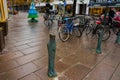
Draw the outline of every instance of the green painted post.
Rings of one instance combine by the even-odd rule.
[[[101,45],[103,36],[103,30],[101,30],[103,29],[99,30],[99,35],[98,42],[96,50],[96,53],[101,54],[102,53],[101,49]]]
[[[50,39],[47,45],[48,51],[48,76],[50,77],[54,77],[58,75],[56,73],[55,70],[54,64],[55,60],[54,62],[55,58],[56,48],[55,35],[50,34]]]
[[[119,30],[116,41],[114,41],[118,44],[120,44],[120,30]]]

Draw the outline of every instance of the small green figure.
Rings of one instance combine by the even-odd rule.
[[[50,34],[50,39],[47,45],[48,51],[48,57],[49,55],[48,59],[49,57],[48,61],[49,65],[48,63],[48,76],[50,77],[54,77],[58,75],[56,74],[54,64],[55,60],[54,62],[55,58],[56,48],[55,35]]]
[[[120,28],[119,30],[116,41],[117,44],[120,44]]]
[[[34,18],[38,18],[38,13],[35,7],[34,2],[33,0],[32,0],[30,8],[28,14],[29,12],[28,17],[29,18],[30,18],[32,19],[28,21],[30,22],[37,22],[39,21]]]
[[[99,35],[98,42],[96,50],[96,53],[101,54],[102,53],[101,49],[101,45],[103,36],[103,30],[101,30],[103,29],[99,30]]]

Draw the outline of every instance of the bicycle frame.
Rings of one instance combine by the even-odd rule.
[[[66,18],[66,22],[65,25],[67,29],[68,27],[69,33],[73,34],[72,33],[72,30],[74,26],[73,20],[71,20],[68,18]],[[70,21],[69,22],[69,20],[70,20]]]
[[[59,27],[58,32],[60,40],[64,42],[68,40],[72,34],[72,36],[75,35],[76,37],[80,37],[81,36],[81,32],[78,28],[77,25],[75,25],[73,20],[77,17],[73,17],[71,18],[64,18],[65,24],[63,26]]]
[[[96,22],[97,26],[96,24],[95,28],[93,28],[92,35],[96,35],[96,31],[102,26],[101,23],[101,21],[97,20]]]
[[[52,27],[54,16],[53,14],[44,14],[48,17],[44,17],[44,23],[47,27],[51,28],[49,27]]]

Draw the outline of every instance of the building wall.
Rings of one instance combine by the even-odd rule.
[[[32,0],[8,0],[9,4],[14,5],[26,5],[24,4],[29,5],[30,4]]]
[[[58,0],[54,0],[50,2],[53,6],[53,10],[57,9],[59,5],[60,4],[64,4],[63,1]],[[83,4],[82,2],[79,1],[81,0],[77,0],[76,7],[76,14],[80,14],[80,4]],[[87,12],[86,10],[84,14],[89,14],[89,8],[87,7],[89,3],[89,0],[84,0],[84,3],[85,4],[87,5],[83,7],[86,7],[83,9],[87,10]],[[40,4],[45,4],[45,1],[47,0],[43,0],[43,3],[42,1],[37,3],[36,4],[37,8],[39,6],[43,7],[44,6]],[[73,0],[66,0],[67,5],[69,5],[73,6]],[[72,8],[71,9],[72,11]]]
[[[103,14],[104,11],[106,7],[105,7],[108,3],[107,1],[109,0],[95,0],[93,7],[92,5],[90,9],[90,14],[94,15],[98,15],[99,17],[102,13]],[[111,0],[111,2],[109,2],[109,4],[107,11],[109,12],[109,9],[112,7],[116,8],[117,11],[120,10],[120,0]]]

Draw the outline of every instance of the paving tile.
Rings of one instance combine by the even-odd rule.
[[[120,60],[120,55],[118,56],[111,54],[106,57],[105,58],[103,61],[105,63],[112,66],[113,67],[115,67],[119,64]]]
[[[120,80],[120,63],[116,70],[111,79],[112,80]]]
[[[48,55],[46,56],[44,56],[37,59],[31,62],[33,62],[33,63],[41,68],[49,66],[48,65]],[[55,56],[55,63],[57,63],[58,62],[60,58],[57,56]]]
[[[39,46],[43,43],[45,42],[42,41],[40,42],[33,42],[27,44],[30,46]]]
[[[38,32],[35,30],[34,35],[32,31],[18,32],[19,33],[16,33],[19,35],[13,38],[17,41],[19,41],[28,40],[29,38],[29,40],[38,38],[43,37],[45,37],[46,34],[44,33],[43,32],[42,29],[38,30]],[[33,28],[31,29],[36,29],[37,28]],[[14,34],[16,34],[15,32],[13,35],[16,36]],[[28,29],[27,27],[26,31]],[[31,30],[30,28],[29,30]],[[41,32],[40,33],[40,31],[41,31]],[[24,34],[23,35],[23,33],[24,33]]]
[[[62,73],[70,67],[70,66],[60,61],[58,61],[55,65],[55,69],[58,73]]]
[[[89,68],[92,68],[100,62],[105,56],[101,56],[96,54],[92,54],[88,56],[87,56],[82,59],[79,58],[80,63],[85,66]]]
[[[55,62],[56,64],[59,60],[60,61],[61,58],[59,56],[55,55]]]
[[[41,33],[39,32],[38,31],[36,35],[34,32],[34,35],[33,34],[29,34],[29,32],[27,35],[25,34],[20,35],[22,36],[17,38],[19,39],[16,39],[17,42],[26,41],[30,40],[29,41],[32,42],[34,41],[34,42],[38,40],[42,40],[47,37],[43,36],[42,39],[40,35],[44,33],[39,34]],[[28,38],[20,38],[23,36],[26,35]],[[32,37],[31,39],[31,36],[33,36],[35,37]],[[30,38],[29,40],[29,36]]]
[[[17,42],[13,39],[12,40],[8,38],[11,36],[7,36],[6,44],[8,45],[9,44],[13,44]],[[14,37],[14,36],[13,35],[13,37]]]
[[[56,49],[56,55],[60,57],[61,58],[65,57],[66,56],[70,55],[74,53],[74,51],[68,49],[67,47],[61,48],[63,46],[59,47],[62,49]]]
[[[26,45],[19,45],[21,46],[16,46],[17,50],[20,50],[30,48],[30,46]]]
[[[16,42],[22,42],[20,41],[30,40],[30,42],[38,40],[35,38],[31,39],[27,39],[19,38],[21,39],[17,39]]]
[[[76,65],[67,70],[64,74],[66,75],[64,76],[66,76],[71,80],[80,80],[84,78],[90,70],[90,69],[82,65],[78,64],[76,64]]]
[[[27,64],[26,64],[22,66],[16,68],[1,75],[0,76],[0,80],[16,80],[25,76],[32,73],[33,72],[34,72],[40,68],[36,67],[33,63],[29,63]]]
[[[8,61],[4,63],[1,63],[0,66],[0,74],[13,69],[19,66],[19,65],[16,61],[12,60]]]
[[[17,42],[13,43],[7,43],[6,41],[6,48],[11,48],[15,47],[15,43]]]
[[[0,74],[0,80],[9,80],[6,77],[8,76],[5,76],[4,74],[6,73],[2,73],[2,74]],[[14,78],[13,80],[15,80]],[[3,76],[4,75],[4,76]]]
[[[72,54],[70,55],[65,57],[61,59],[62,62],[66,64],[71,66],[79,62],[79,58],[81,58],[75,55],[77,54]]]
[[[19,38],[19,39],[14,39],[18,42],[16,45],[21,45],[22,43],[20,43],[26,41],[26,42],[25,42],[24,45],[25,43],[31,42],[36,39],[35,37],[28,37],[28,38]],[[29,41],[27,42],[27,41]],[[38,37],[39,38],[39,37]]]
[[[35,72],[36,75],[38,76],[43,80],[48,80],[49,78],[47,74],[47,70],[48,72],[47,68],[42,68],[44,69],[41,69]]]
[[[66,43],[66,47],[69,49],[74,51],[75,52],[80,46],[81,48],[81,39],[79,38],[76,38],[72,39],[67,42]],[[61,46],[63,45],[59,46],[60,49]]]
[[[17,51],[15,52],[6,52],[5,54],[1,55],[0,56],[0,63],[5,63],[3,62],[8,61],[14,59],[18,57],[23,56],[23,54],[21,52]]]
[[[17,42],[13,45],[17,46],[22,45],[33,41],[28,40],[24,40],[24,41]]]
[[[97,40],[95,39],[88,38],[88,36],[84,37],[86,36],[82,36],[80,43],[81,41],[80,46],[80,47],[85,49],[88,50],[96,49],[97,44]]]
[[[18,80],[41,80],[43,79],[39,79],[41,78],[37,76],[33,73],[29,75],[28,75],[21,79]]]
[[[48,66],[48,57],[45,56],[46,57],[42,56],[44,57],[41,57],[38,59],[32,62],[36,65],[40,67],[38,68],[43,68]]]
[[[45,56],[45,54],[44,54],[39,51],[37,52],[35,52],[31,54],[20,57],[16,58],[15,60],[21,65],[23,65],[24,64],[32,61]]]
[[[58,74],[58,80],[71,80],[69,78],[62,74],[62,75],[59,76]]]
[[[81,64],[89,68],[92,68],[93,67],[107,55],[103,53],[101,54],[96,54],[96,52],[95,51],[91,51],[81,48],[79,48],[76,52],[75,54],[76,58],[77,59],[78,59]]]
[[[120,51],[119,53],[120,47],[119,49],[120,46],[119,45],[115,45],[114,48],[110,49],[112,50],[111,53],[111,54],[116,56],[120,56]]]
[[[7,51],[15,52],[19,50],[15,47],[10,47],[12,48],[6,48],[6,52]]]
[[[86,76],[87,77],[83,80],[110,80],[110,78],[113,73],[115,69],[115,68],[111,66],[106,64],[103,62],[99,64]]]
[[[34,46],[36,47],[31,47],[26,49],[20,50],[22,53],[26,54],[30,54],[34,52],[39,51],[41,47],[39,46]]]
[[[110,53],[114,51],[115,47],[116,46],[112,43],[107,42],[109,43],[107,43],[103,42],[102,45],[102,51],[105,51],[106,53]]]

